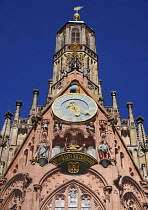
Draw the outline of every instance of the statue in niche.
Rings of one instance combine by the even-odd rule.
[[[38,149],[37,154],[38,158],[43,157],[48,158],[48,154],[50,149],[50,145],[48,145],[46,140],[44,138],[39,145],[37,147]]]
[[[48,132],[48,126],[49,122],[47,121],[46,121],[42,123],[42,126],[43,132]]]
[[[55,121],[54,127],[54,131],[60,132],[58,131],[62,130],[62,124]]]
[[[37,162],[42,166],[44,166],[48,161],[48,157],[50,149],[50,144],[49,146],[46,139],[43,139],[39,145],[37,145],[37,151],[34,157],[30,160],[32,165],[35,165],[36,161]],[[43,162],[45,163],[40,163],[41,161],[39,160],[43,159],[43,158],[47,160],[45,161]]]
[[[88,68],[84,68],[83,73],[83,77],[88,77],[89,75],[90,69]]]
[[[112,148],[107,144],[107,143],[104,139],[101,144],[100,144],[98,148],[100,159],[106,158],[109,159],[113,159],[111,155],[110,149]]]
[[[68,74],[66,68],[64,67],[61,71],[62,76],[67,77]]]
[[[91,132],[89,131],[95,132],[95,127],[93,122],[90,122],[86,127],[87,132]]]
[[[100,132],[105,132],[106,130],[107,122],[104,120],[100,120],[99,122],[100,128]]]

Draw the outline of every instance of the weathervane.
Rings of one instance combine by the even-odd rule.
[[[78,11],[84,7],[82,6],[77,6],[79,7],[75,7],[74,10],[75,11],[77,12],[74,14],[74,20],[78,21],[80,19],[80,15],[79,15]]]

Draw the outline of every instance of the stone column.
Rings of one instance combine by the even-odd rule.
[[[105,186],[104,189],[104,191],[106,199],[106,210],[110,210],[111,209],[110,196],[112,195],[110,195],[112,191],[112,186]],[[116,209],[115,207],[114,209]]]
[[[34,190],[33,195],[34,193],[33,198],[33,202],[32,205],[33,203],[33,208],[31,209],[40,210],[40,202],[41,196],[42,186],[38,184],[34,184],[34,186],[33,184]]]

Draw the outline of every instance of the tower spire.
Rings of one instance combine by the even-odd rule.
[[[17,102],[16,100],[16,111],[15,111],[13,123],[11,137],[11,145],[17,145],[17,139],[18,131],[18,127],[20,115],[20,109],[22,105],[22,101],[18,100]]]
[[[5,118],[4,124],[2,130],[0,138],[0,145],[2,145],[6,143],[10,136],[10,131],[11,121],[11,117],[14,115],[9,111],[4,114]]]
[[[118,107],[116,97],[116,91],[111,91],[112,101],[113,112],[118,112]]]
[[[140,117],[136,118],[136,120],[138,124],[138,138],[139,142],[142,142],[140,143],[145,144],[147,139],[146,136],[146,134],[144,128],[143,121],[144,123],[144,118],[142,116],[138,116]]]
[[[127,102],[128,113],[129,123],[130,131],[131,145],[137,145],[137,136],[136,127],[134,119],[133,111],[132,107],[133,109],[133,102]]]
[[[10,132],[10,127],[11,117],[14,115],[9,111],[8,111],[4,114],[5,118],[5,119],[1,134],[3,136],[9,136]]]

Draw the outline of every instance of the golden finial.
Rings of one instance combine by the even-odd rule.
[[[79,7],[75,7],[74,10],[75,12],[76,10],[76,12],[73,17],[74,19],[74,20],[78,21],[80,18],[80,14],[77,12],[82,8],[84,7],[82,6],[77,6]]]

